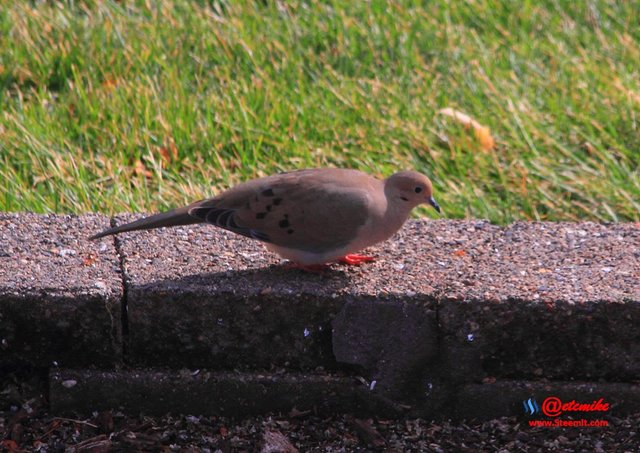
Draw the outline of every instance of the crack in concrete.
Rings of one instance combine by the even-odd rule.
[[[125,256],[122,249],[122,244],[117,235],[113,235],[113,241],[115,250],[118,260],[121,279],[122,290],[121,307],[121,314],[122,356],[122,363],[126,365],[128,362],[129,336],[128,302],[128,296],[129,278],[126,270],[125,261]],[[112,227],[118,226],[115,217],[111,217],[110,222]]]

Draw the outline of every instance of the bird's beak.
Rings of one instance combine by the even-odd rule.
[[[433,197],[431,197],[428,199],[428,203],[439,213],[441,213],[441,209],[439,205]]]

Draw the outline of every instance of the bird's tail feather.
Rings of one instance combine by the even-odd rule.
[[[190,205],[140,219],[130,223],[110,228],[90,237],[91,241],[105,236],[126,232],[138,230],[145,230],[158,228],[193,224],[202,222],[202,220],[189,215],[189,210],[192,206]]]

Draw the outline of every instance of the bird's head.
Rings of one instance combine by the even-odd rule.
[[[420,173],[413,171],[402,171],[394,174],[385,180],[385,194],[390,202],[397,206],[406,206],[409,210],[421,204],[425,203],[430,205],[440,212],[440,207],[433,197],[432,183],[428,177]]]

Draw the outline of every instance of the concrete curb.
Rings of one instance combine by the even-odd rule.
[[[109,218],[99,215],[67,216],[24,214],[0,214],[0,368],[19,366],[46,367],[59,363],[69,366],[84,366],[97,363],[107,366],[122,363],[121,303],[123,295],[122,280],[119,273],[119,262],[114,248],[109,243],[93,244],[86,240],[86,232],[108,226]]]
[[[243,416],[272,412],[287,413],[298,410],[323,415],[348,412],[359,414],[379,414],[391,417],[403,412],[402,408],[382,396],[370,393],[368,388],[352,378],[322,374],[278,373],[200,372],[165,370],[104,371],[88,370],[53,370],[50,374],[50,404],[54,413],[85,412],[114,408],[130,413],[143,413],[161,415],[168,413],[211,414],[224,414],[228,416]]]
[[[266,253],[259,244],[205,225],[128,234],[91,243],[84,238],[114,222],[130,220],[131,214],[111,220],[100,215],[73,216],[2,214],[0,220],[0,369],[23,366],[106,369],[123,363],[130,367],[164,369],[208,369],[215,373],[241,372],[251,376],[278,371],[306,376],[328,373],[361,378],[393,407],[419,407],[422,414],[475,413],[456,402],[462,391],[485,382],[583,381],[624,385],[640,379],[640,228],[634,224],[517,223],[503,228],[480,221],[410,221],[397,236],[371,251],[379,261],[357,268],[334,267],[322,276],[284,269],[275,257]],[[146,378],[139,381],[151,385],[156,381]]]
[[[524,418],[545,418],[541,406],[547,397],[554,397],[565,403],[576,402],[590,404],[599,400],[607,405],[607,410],[588,413],[567,412],[559,415],[590,418],[614,416],[618,417],[636,412],[640,401],[640,385],[622,383],[507,381],[463,385],[447,405],[432,404],[437,398],[438,389],[434,388],[431,394],[417,405],[403,405],[394,403],[363,381],[350,377],[325,374],[293,373],[191,372],[187,370],[156,370],[110,371],[65,369],[51,371],[49,392],[51,408],[54,413],[87,413],[109,409],[116,409],[128,413],[143,413],[151,415],[163,415],[167,413],[181,413],[243,417],[268,413],[329,415],[344,413],[365,416],[375,415],[384,418],[408,417],[412,418],[486,420],[506,416],[516,416]],[[539,407],[536,413],[525,413],[524,404],[530,400]]]

